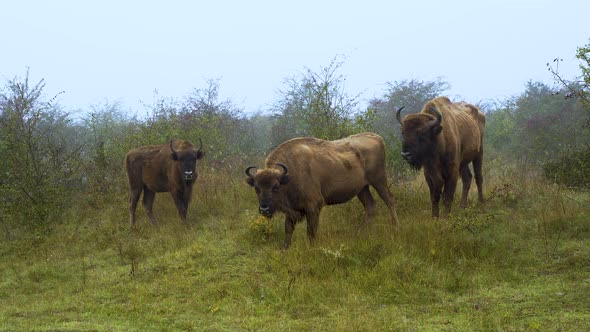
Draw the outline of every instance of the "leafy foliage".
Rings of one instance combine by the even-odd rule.
[[[91,111],[82,119],[82,125],[86,134],[82,137],[85,144],[83,148],[84,154],[84,176],[87,180],[88,191],[94,194],[89,196],[92,200],[99,200],[103,197],[109,197],[108,193],[123,187],[126,182],[123,171],[123,157],[127,151],[134,147],[136,143],[138,130],[137,119],[125,116],[119,103],[112,103],[106,102],[101,105],[94,105],[90,107]]]
[[[569,151],[560,158],[554,161],[548,162],[543,166],[544,173],[546,178],[560,184],[573,188],[579,188],[590,189],[590,146],[587,146],[573,151]]]
[[[582,74],[582,79],[581,86],[577,90],[580,97],[583,101],[587,109],[590,109],[590,44],[578,48],[576,56],[581,62],[580,67]]]
[[[586,188],[590,187],[588,176],[590,173],[590,139],[587,138],[590,136],[590,44],[586,44],[585,46],[577,48],[576,56],[580,62],[581,77],[571,80],[562,77],[559,72],[558,65],[562,60],[558,58],[554,59],[555,67],[547,64],[556,81],[561,84],[564,90],[562,94],[579,102],[577,105],[585,111],[585,115],[584,119],[578,118],[578,125],[573,128],[566,129],[560,133],[568,133],[559,137],[567,139],[573,137],[579,136],[578,128],[582,128],[584,136],[584,144],[569,146],[565,150],[560,153],[560,157],[549,162],[544,165],[544,173],[547,178],[558,183],[571,187]]]
[[[484,134],[484,141],[486,145],[486,153],[489,157],[490,152],[497,154],[497,152],[502,152],[505,154],[515,154],[515,141],[517,140],[516,133],[518,130],[515,114],[516,105],[513,99],[502,102],[491,105],[486,105],[482,108],[486,111],[486,122]]]
[[[590,44],[577,48],[576,57],[580,62],[579,67],[581,71],[580,77],[569,79],[562,77],[559,71],[559,63],[563,61],[562,59],[556,57],[553,61],[554,64],[547,63],[548,69],[554,77],[557,82],[566,90],[564,94],[567,98],[574,98],[580,101],[586,109],[586,111],[590,113]]]
[[[0,195],[2,202],[2,213],[4,222],[22,226],[48,225],[50,218],[57,216],[66,208],[72,195],[80,186],[81,162],[81,144],[75,139],[81,130],[70,121],[68,113],[63,112],[52,100],[46,101],[43,95],[45,84],[43,80],[33,85],[29,81],[28,71],[24,79],[16,78],[9,80],[0,94],[0,152],[2,156],[0,163]]]
[[[337,74],[343,63],[335,57],[327,67],[322,67],[319,72],[315,72],[308,68],[298,77],[289,78],[285,82],[286,88],[280,92],[281,98],[274,106],[274,111],[276,115],[276,122],[273,128],[272,135],[273,145],[277,145],[288,139],[303,136],[311,136],[331,140],[340,138],[355,133],[359,128],[355,126],[354,117],[358,103],[358,96],[350,96],[346,93],[344,84],[346,79],[343,75]]]
[[[486,122],[485,141],[488,158],[500,157],[517,163],[523,168],[541,168],[543,164],[554,160],[565,152],[582,147],[590,142],[590,132],[584,128],[586,114],[581,104],[573,99],[563,98],[559,90],[555,90],[540,82],[528,82],[525,90],[521,95],[493,105],[486,105]]]

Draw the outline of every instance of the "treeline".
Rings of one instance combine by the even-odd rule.
[[[317,71],[306,69],[299,76],[286,79],[277,102],[264,114],[247,114],[231,100],[220,100],[220,81],[210,80],[180,100],[158,96],[153,104],[145,106],[145,117],[130,116],[122,104],[106,102],[74,114],[59,104],[59,96],[46,96],[44,92],[45,82],[29,82],[29,74],[6,81],[0,92],[0,219],[8,238],[15,227],[41,229],[58,221],[74,205],[84,204],[95,208],[111,200],[125,197],[127,183],[123,168],[124,155],[129,150],[140,145],[161,144],[178,137],[195,143],[202,138],[206,157],[199,169],[239,176],[247,165],[261,163],[265,154],[285,140],[300,136],[313,136],[326,139],[335,139],[363,131],[376,132],[385,138],[388,148],[388,168],[393,182],[416,176],[400,157],[400,133],[394,110],[403,105],[408,112],[417,112],[427,100],[446,93],[451,85],[443,81],[400,80],[388,83],[381,96],[370,100],[366,109],[360,109],[360,96],[347,94],[344,89],[345,77],[339,73],[342,62],[335,58],[329,65]],[[573,88],[584,94],[588,86],[581,83],[554,88],[538,82],[529,82],[522,94],[506,100],[478,103],[487,116],[485,143],[487,165],[510,166],[523,172],[543,172],[549,180],[568,186],[590,188],[590,109],[584,98],[570,95]]]

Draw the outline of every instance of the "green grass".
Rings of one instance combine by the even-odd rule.
[[[151,227],[141,206],[138,210],[138,230],[129,231],[125,192],[120,191],[111,201],[73,209],[50,231],[43,234],[15,233],[10,240],[5,237],[0,242],[0,331],[220,331],[251,330],[276,331],[431,331],[590,331],[590,196],[543,184],[496,177],[487,184],[486,195],[491,198],[482,208],[473,204],[462,212],[457,206],[449,219],[431,220],[428,193],[421,179],[393,189],[401,223],[399,228],[390,228],[382,202],[378,200],[378,216],[371,225],[359,226],[364,211],[358,201],[323,209],[317,243],[312,247],[306,239],[305,222],[297,225],[291,249],[283,252],[283,219],[280,215],[269,221],[257,217],[255,194],[239,177],[230,180],[203,175],[199,180],[189,212],[189,225],[181,225],[168,194],[157,195],[155,211],[159,226]]]

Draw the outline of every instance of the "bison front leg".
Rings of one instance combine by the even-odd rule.
[[[319,210],[310,211],[306,211],[307,229],[307,235],[310,242],[313,245],[315,242],[316,237],[319,223],[319,218],[320,210],[318,209]]]
[[[445,211],[444,216],[447,217],[450,213],[454,197],[456,190],[458,178],[458,174],[455,173],[450,175],[447,179],[446,178],[444,183],[443,198],[443,203],[445,206]]]
[[[176,192],[172,194],[176,207],[182,222],[186,223],[187,208],[187,204],[184,198],[184,194],[181,192]]]
[[[439,217],[439,203],[441,196],[443,184],[442,179],[425,176],[429,189],[430,193],[432,210],[432,217],[437,218]]]
[[[295,229],[296,221],[292,218],[287,215],[285,217],[285,234],[284,249],[288,249],[291,244],[292,237],[294,229]]]
[[[156,222],[155,217],[153,211],[153,205],[155,198],[155,192],[150,190],[146,187],[145,189],[144,187],[143,201],[143,205],[150,219],[151,224],[155,226]]]

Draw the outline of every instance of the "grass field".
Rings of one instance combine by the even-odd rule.
[[[456,205],[449,219],[432,220],[426,186],[421,179],[392,188],[402,226],[393,229],[388,223],[383,203],[378,199],[378,216],[371,225],[359,225],[363,212],[359,201],[323,209],[317,243],[312,247],[306,239],[305,223],[298,224],[290,250],[280,250],[284,235],[282,214],[269,221],[256,215],[256,197],[240,176],[221,178],[202,172],[189,213],[189,225],[181,225],[169,195],[158,194],[155,209],[158,227],[151,226],[141,206],[138,210],[138,230],[129,231],[125,190],[118,190],[107,200],[97,199],[71,210],[51,231],[40,234],[16,233],[0,239],[0,331],[10,331],[387,331],[590,331],[590,194],[561,189],[538,180],[494,175],[486,179],[486,205],[476,206],[470,194],[470,208],[460,211]]]

